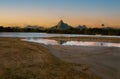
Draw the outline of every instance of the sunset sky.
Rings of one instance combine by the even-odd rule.
[[[96,27],[100,27],[100,24],[104,24],[107,26],[119,27],[120,29],[120,0],[0,0],[0,25],[8,26],[15,25],[23,26],[26,25],[38,25],[48,27],[53,26],[57,24],[59,20],[63,20],[70,25],[74,26],[81,25],[87,25],[93,27],[98,26]]]

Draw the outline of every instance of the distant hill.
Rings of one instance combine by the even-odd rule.
[[[87,29],[87,26],[85,25],[80,25],[75,28],[82,30],[85,29]]]
[[[72,28],[71,26],[66,23],[63,22],[63,20],[60,20],[57,25],[51,28],[51,29],[62,30],[66,30]]]

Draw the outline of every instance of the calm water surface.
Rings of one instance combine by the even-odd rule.
[[[120,36],[109,36],[95,35],[87,35],[73,34],[55,34],[41,33],[35,33],[27,32],[29,33],[23,32],[25,33],[21,32],[1,32],[0,35],[0,37],[21,37],[19,38],[26,37],[34,37],[32,38],[37,37],[55,37],[59,36],[57,37],[61,36],[72,37],[81,37],[79,36],[85,37],[89,37],[87,36],[94,37],[114,37],[112,38],[116,37],[114,38],[120,38]]]
[[[55,34],[41,33],[28,33],[14,32],[2,32],[1,34],[0,32],[0,37],[13,37],[26,38],[21,40],[33,42],[40,43],[47,45],[63,45],[78,46],[99,46],[114,47],[120,47],[120,43],[114,43],[100,42],[89,42],[85,41],[87,42],[77,41],[67,41],[61,44],[59,44],[56,40],[46,39],[42,39],[42,37],[57,37],[61,36],[72,37],[81,37],[79,36],[84,37],[89,37],[87,36],[92,37],[109,37],[116,38],[120,38],[120,36],[108,36],[94,35],[84,35],[70,34]],[[35,39],[37,37],[40,39]]]
[[[55,40],[47,39],[36,39],[30,38],[32,39],[21,39],[24,41],[34,42],[43,44],[48,45],[61,45],[74,46],[96,46],[109,47],[120,47],[120,43],[115,43],[101,42],[90,42],[84,41],[86,42],[80,41],[67,41],[61,44]]]

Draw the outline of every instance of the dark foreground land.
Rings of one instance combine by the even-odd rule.
[[[21,41],[19,40],[21,39],[13,38],[0,38],[0,79],[100,79],[100,78],[96,76],[89,72],[88,74],[87,69],[88,68],[83,68],[83,70],[82,71],[76,70],[74,66],[81,66],[78,64],[74,64],[62,61],[51,54],[51,52],[46,48],[39,44],[32,43]],[[83,71],[85,72],[82,72]]]

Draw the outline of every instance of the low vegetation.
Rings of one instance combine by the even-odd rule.
[[[110,28],[106,27],[108,28],[88,28],[82,29],[76,28],[72,28],[65,30],[52,29],[52,28],[47,29],[43,28],[39,27],[41,28],[27,28],[13,27],[6,27],[0,26],[0,32],[42,32],[51,33],[66,34],[80,34],[95,35],[118,35],[119,37],[120,33],[120,29]]]

